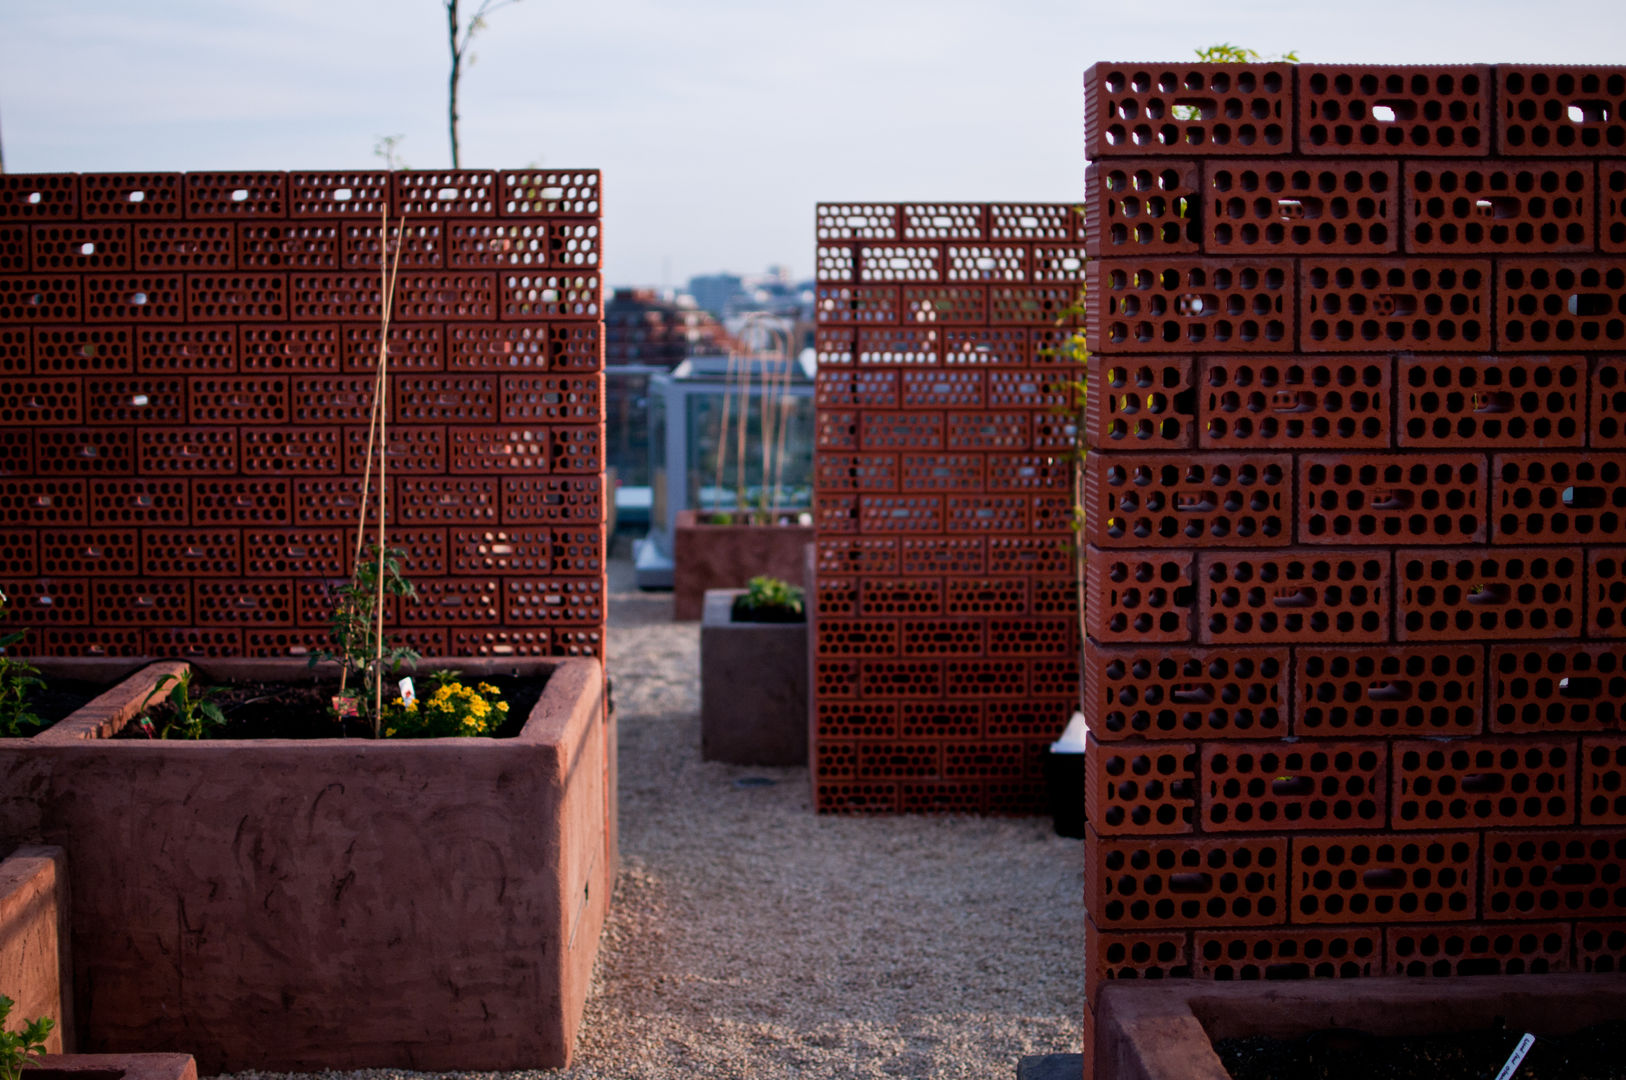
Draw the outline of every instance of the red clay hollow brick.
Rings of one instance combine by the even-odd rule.
[[[1391,361],[1387,356],[1262,359],[1214,356],[1202,359],[1197,391],[1199,445],[1206,449],[1259,448],[1385,448],[1390,445]]]
[[[1577,758],[1574,740],[1540,739],[1524,736],[1515,739],[1485,738],[1451,742],[1425,741],[1396,741],[1392,747],[1393,792],[1391,801],[1394,829],[1434,829],[1485,826],[1555,826],[1575,823]]]
[[[1399,550],[1395,554],[1397,639],[1404,641],[1423,641],[1576,637],[1582,624],[1583,564],[1579,548],[1499,548],[1456,552],[1420,549]]]
[[[1094,162],[1108,158],[1254,154],[1289,151],[1293,144],[1294,68],[1285,64],[1174,64],[1096,63],[1085,72],[1085,156]]]
[[[1130,452],[1106,455],[1090,454],[1085,462],[1084,499],[1089,542],[1100,548],[1223,547],[1274,547],[1291,543],[1292,465],[1289,456],[1264,454],[1146,454]]]
[[[1486,919],[1538,920],[1552,918],[1617,917],[1626,906],[1626,829],[1490,831],[1484,834],[1483,914]]]
[[[1293,734],[1301,736],[1391,735],[1405,731],[1457,735],[1477,734],[1481,729],[1484,678],[1484,647],[1475,646],[1315,648],[1295,648]]]
[[[1294,744],[1214,741],[1202,745],[1201,832],[1210,833],[1245,831],[1281,833],[1315,829],[1381,829],[1386,824],[1389,804],[1386,783],[1388,748],[1380,742],[1312,740]]]
[[[1622,534],[1622,514],[1626,512],[1626,454],[1497,454],[1492,461],[1492,511],[1496,544],[1584,543],[1615,539]]]
[[[1294,270],[1291,261],[1276,259],[1201,259],[1141,257],[1094,260],[1089,265],[1087,332],[1092,349],[1104,355],[1182,352],[1281,352],[1293,348],[1295,323]]]
[[[1086,770],[1085,794],[1086,816],[1102,836],[1187,834],[1195,831],[1198,796],[1197,777],[1197,747],[1195,743],[1098,743],[1091,736],[1085,760]]]
[[[1571,351],[1615,348],[1626,341],[1626,264],[1618,260],[1595,258],[1504,259],[1497,264],[1497,344],[1506,351]]]
[[[1570,963],[1571,927],[1565,923],[1536,923],[1527,925],[1395,926],[1385,929],[1387,974],[1399,976],[1455,977],[1477,975],[1542,974],[1572,970]]]
[[[1086,607],[1089,636],[1103,643],[1139,641],[1183,642],[1191,639],[1191,616],[1196,600],[1192,577],[1194,553],[1187,551],[1151,552],[1107,552],[1091,547],[1086,554],[1088,566]]]
[[[1626,120],[1620,109],[1626,102],[1626,74],[1620,67],[1527,65],[1498,65],[1496,69],[1498,111],[1496,127],[1496,149],[1503,154],[1617,156],[1626,151]]]
[[[1291,893],[1291,921],[1298,923],[1330,923],[1383,924],[1457,921],[1477,917],[1479,833],[1443,833],[1298,835],[1292,838]]]
[[[1286,837],[1103,837],[1089,824],[1085,840],[1085,907],[1101,930],[1282,925],[1286,922],[1289,875],[1288,844]]]
[[[1201,209],[1204,252],[1209,255],[1328,253],[1383,254],[1399,250],[1400,228],[1399,164],[1395,162],[1289,161],[1227,161],[1205,161]]]
[[[1626,701],[1626,643],[1596,643],[1496,645],[1490,651],[1490,730],[1503,733],[1538,733],[1552,731],[1606,731],[1622,726],[1621,704]]]
[[[1586,437],[1585,410],[1586,363],[1580,358],[1490,355],[1471,357],[1405,357],[1400,360],[1398,401],[1399,443],[1403,447],[1454,449],[1469,447],[1550,448],[1581,447]]]
[[[1086,1000],[1094,1001],[1101,981],[1120,979],[1177,978],[1190,977],[1190,934],[1186,931],[1101,931],[1093,920],[1085,914]]]
[[[1486,66],[1368,66],[1311,64],[1298,66],[1298,146],[1302,154],[1396,155],[1405,156],[1475,156],[1491,151],[1491,69]]]
[[[1492,339],[1491,268],[1489,260],[1317,258],[1303,260],[1299,323],[1302,349],[1311,352],[1371,351],[1375,349],[1464,351],[1489,348]]]
[[[1245,553],[1203,552],[1197,581],[1199,639],[1206,644],[1297,643],[1336,641],[1383,642],[1388,636],[1391,575],[1389,552],[1329,550]]]
[[[1196,254],[1202,246],[1197,217],[1201,185],[1200,168],[1196,161],[1121,160],[1113,159],[1090,164],[1086,174],[1086,242],[1090,258],[1101,258],[1121,253]]]
[[[1484,542],[1486,535],[1486,473],[1484,455],[1302,455],[1299,459],[1296,520],[1300,542],[1310,544],[1376,544],[1400,542],[1462,545]]]
[[[1411,161],[1405,166],[1404,228],[1408,253],[1449,254],[1591,252],[1594,244],[1595,182],[1593,162]]]
[[[1286,734],[1289,668],[1286,648],[1106,647],[1087,639],[1084,648],[1084,711],[1093,736],[1101,740],[1197,738],[1214,739],[1279,737]]]
[[[1192,972],[1198,978],[1241,981],[1372,976],[1382,973],[1383,937],[1378,929],[1317,928],[1301,929],[1239,930],[1218,931],[1200,930],[1194,932]]]
[[[1602,736],[1582,739],[1578,799],[1580,806],[1580,824],[1588,826],[1609,825],[1626,825],[1626,739],[1621,736]]]
[[[1587,551],[1587,587],[1586,620],[1587,636],[1593,638],[1626,638],[1626,548],[1594,548]]]
[[[1194,361],[1185,357],[1136,357],[1133,361],[1092,356],[1088,363],[1087,378],[1090,391],[1085,400],[1084,423],[1084,444],[1093,450],[1112,450],[1136,446],[1154,450],[1191,447],[1196,424]]]

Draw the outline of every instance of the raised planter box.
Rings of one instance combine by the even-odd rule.
[[[1559,1036],[1626,1015],[1626,977],[1618,975],[1553,974],[1430,978],[1366,978],[1226,983],[1184,980],[1147,983],[1113,982],[1099,990],[1092,1080],[1231,1080],[1213,1048],[1214,1041],[1253,1035],[1295,1039],[1319,1030],[1351,1029],[1382,1036],[1424,1035],[1489,1029],[1501,1023],[1514,1030]]]
[[[816,538],[812,525],[700,525],[696,511],[681,511],[678,515],[673,541],[673,564],[674,618],[682,622],[701,619],[706,590],[744,588],[753,576],[766,575],[804,586],[803,548]]]
[[[75,1047],[71,992],[64,975],[70,970],[68,938],[68,884],[65,852],[59,847],[20,847],[0,861],[0,993],[15,1000],[9,1024],[15,1029],[24,1021],[46,1016],[56,1023],[45,1044],[47,1053],[56,1054]]]
[[[24,1073],[29,1080],[197,1080],[197,1069],[193,1056],[181,1053],[132,1053],[128,1054],[45,1054]]]
[[[743,589],[707,589],[701,628],[701,706],[703,759],[737,764],[779,766],[804,765],[807,760],[807,719],[808,631],[806,623],[735,622],[732,618],[732,605]]]
[[[0,843],[59,843],[70,850],[72,950],[79,1042],[85,1050],[190,1050],[205,1072],[382,1067],[495,1070],[564,1066],[569,1060],[611,891],[609,743],[601,667],[596,660],[459,660],[426,662],[475,674],[546,674],[549,682],[519,736],[511,739],[178,741],[111,740],[171,663],[154,665],[34,740],[0,740]],[[302,663],[236,660],[194,664],[208,678],[284,678],[309,671]]]

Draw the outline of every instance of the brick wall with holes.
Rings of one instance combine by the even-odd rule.
[[[1091,370],[1086,417],[1087,607],[1085,710],[1092,729],[1087,794],[1087,996],[1106,978],[1164,976],[1234,979],[1618,970],[1626,951],[1626,427],[1626,68],[1100,64],[1085,74]]]
[[[1032,812],[1043,807],[1042,756],[1077,704],[1078,644],[1070,463],[1076,440],[1072,361],[1053,353],[1071,333],[1057,326],[1077,297],[1084,269],[1082,218],[1067,204],[822,204],[817,208],[818,334],[812,773],[820,812]]]
[[[420,596],[391,609],[398,636],[425,655],[601,655],[604,618],[600,186],[597,172],[469,172],[2,175],[0,185],[0,582],[35,654],[70,656],[302,656],[324,640],[329,588],[344,579],[353,555],[380,329],[380,253],[401,251],[390,338],[388,484],[390,535]],[[382,209],[391,211],[390,237],[381,237]]]

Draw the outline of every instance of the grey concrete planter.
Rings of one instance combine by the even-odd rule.
[[[806,765],[808,749],[807,718],[808,624],[733,622],[730,608],[743,589],[707,589],[701,628],[702,759],[738,764],[778,766]]]
[[[0,740],[0,843],[49,843],[68,849],[75,1015],[82,1050],[180,1050],[194,1053],[203,1072],[379,1067],[497,1070],[564,1066],[569,1060],[612,887],[610,732],[598,660],[427,660],[475,674],[548,674],[547,688],[513,739],[176,741],[114,740],[160,674],[181,664],[154,664],[33,740]],[[195,664],[210,676],[274,678],[308,670],[298,661],[221,661]]]

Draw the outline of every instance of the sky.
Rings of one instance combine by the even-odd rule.
[[[1270,55],[1294,49],[1305,62],[1434,63],[1501,62],[1626,63],[1626,3],[1618,0],[1365,0],[1335,6],[1322,0],[1218,0],[1174,7],[1130,0],[595,0],[521,0],[493,15],[462,81],[462,158],[465,166],[599,168],[604,173],[605,279],[609,285],[680,285],[694,274],[785,266],[801,277],[812,275],[814,205],[821,201],[1077,201],[1083,184],[1081,73],[1095,60],[1179,60],[1203,46],[1230,41]],[[379,136],[399,135],[404,162],[419,169],[447,167],[445,15],[441,0],[0,0],[0,135],[9,172],[370,168]]]

